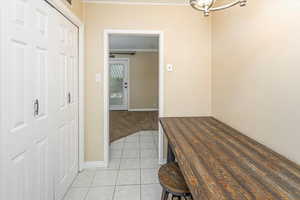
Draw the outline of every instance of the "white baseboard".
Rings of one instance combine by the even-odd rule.
[[[110,106],[109,110],[128,110],[128,107],[126,106]]]
[[[83,169],[100,168],[105,168],[106,166],[105,162],[103,161],[91,161],[89,162],[85,162],[83,166]]]
[[[128,111],[157,111],[160,109],[156,108],[144,108],[140,109],[128,109]]]

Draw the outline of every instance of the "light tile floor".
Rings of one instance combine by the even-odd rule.
[[[74,181],[64,200],[159,200],[161,195],[162,190],[159,184],[157,174],[159,166],[158,161],[158,131],[142,131],[121,139],[112,143],[110,149],[110,155],[111,157],[108,169],[91,169],[83,171]]]

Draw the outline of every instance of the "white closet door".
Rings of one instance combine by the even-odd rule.
[[[72,24],[68,20],[69,31],[68,35],[69,39],[68,64],[68,68],[67,72],[68,72],[67,78],[68,84],[68,121],[70,128],[70,139],[69,148],[67,152],[69,152],[68,158],[69,166],[68,164],[69,173],[72,178],[78,171],[78,152],[79,146],[78,148],[79,127],[78,118],[79,120],[78,107],[79,106],[78,99],[79,95],[78,92],[79,90],[78,85],[79,81],[78,70],[79,72],[78,65],[78,28]]]
[[[49,101],[48,97],[49,91],[48,85],[49,85],[48,79],[49,41],[48,26],[50,6],[43,1],[39,0],[12,0],[6,1],[7,7],[5,7],[5,30],[6,30],[4,43],[5,51],[4,74],[2,83],[4,96],[1,96],[3,103],[3,110],[0,111],[6,115],[2,120],[3,124],[3,133],[5,145],[5,180],[6,184],[4,189],[5,193],[5,199],[14,200],[30,200],[53,199],[53,180],[50,169],[51,157],[49,135],[49,131],[50,121],[48,112],[49,108]]]
[[[3,176],[4,178],[4,170],[3,170],[5,166],[4,164],[4,160],[2,159],[1,158],[4,158],[5,154],[4,153],[4,138],[2,134],[4,132],[3,125],[3,121],[4,113],[0,112],[0,178],[1,176],[0,181],[0,199],[5,199],[4,192],[4,188],[5,182]],[[0,7],[0,44],[3,44],[4,27],[3,26],[3,7],[4,6]],[[0,45],[0,80],[4,79],[3,78],[3,57],[4,59],[3,52],[3,45]],[[4,95],[2,87],[3,85],[1,81],[0,82],[0,96],[2,96]],[[0,111],[3,110],[2,98],[0,98]]]
[[[78,52],[78,28],[67,20],[63,16],[59,15],[57,17],[57,21],[59,25],[56,30],[59,34],[57,56],[59,57],[58,64],[58,74],[57,78],[58,88],[58,93],[57,98],[59,101],[57,105],[57,109],[58,111],[56,124],[57,128],[56,147],[57,145],[56,152],[57,166],[56,171],[55,186],[56,190],[55,193],[56,199],[61,199],[72,182],[78,171]]]

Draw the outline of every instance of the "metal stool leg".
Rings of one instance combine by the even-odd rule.
[[[177,199],[177,200],[181,200],[181,196],[173,195],[172,196],[172,200]]]
[[[169,193],[165,190],[163,188],[161,200],[167,200],[169,195]]]
[[[183,194],[185,195],[181,196],[186,200],[193,200],[192,195]]]

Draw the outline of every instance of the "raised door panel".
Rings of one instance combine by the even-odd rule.
[[[70,76],[69,77],[70,80],[69,89],[73,97],[71,103],[71,105],[79,107],[78,106],[78,82],[79,84],[78,68],[78,28],[76,27],[72,27],[72,35],[71,37],[73,41],[71,46],[72,52],[72,53],[70,56],[71,72]]]
[[[49,144],[47,139],[43,139],[45,140],[39,141],[35,144],[35,148],[26,151],[20,154],[13,158],[9,159],[6,164],[8,177],[6,181],[6,195],[5,199],[16,200],[53,200],[53,194],[51,173],[49,173]]]
[[[69,60],[68,65],[68,77],[67,75],[68,81],[68,94],[70,95],[69,99],[70,98],[68,103],[70,104],[74,104],[75,103],[74,98],[75,76],[75,72],[76,68],[75,57],[73,56],[71,56],[67,59]]]
[[[70,122],[70,141],[69,152],[71,152],[71,153],[69,157],[69,161],[70,165],[69,169],[72,171],[75,170],[76,172],[78,165],[78,153],[77,155],[78,149],[78,132],[76,120],[74,120]]]
[[[48,61],[48,51],[44,48],[37,47],[35,50],[35,71],[34,75],[35,85],[34,84],[35,90],[35,98],[39,100],[39,113],[37,117],[36,115],[36,120],[42,120],[42,119],[47,117],[48,113],[48,64],[47,59]]]
[[[30,157],[29,152],[25,152],[11,159],[7,164],[8,169],[8,173],[12,176],[8,179],[7,184],[10,187],[6,187],[6,192],[7,194],[5,198],[7,199],[14,200],[31,200],[33,196],[31,192],[32,180],[30,176]]]
[[[76,167],[77,169],[77,163],[74,171],[70,171],[71,164],[70,160],[73,158],[69,155],[71,155],[75,154],[70,150],[75,151],[79,151],[76,149],[71,149],[73,141],[71,133],[71,128],[69,124],[66,124],[60,128],[58,133],[58,137],[56,141],[57,145],[57,165],[55,187],[55,199],[59,199],[59,200],[63,197],[73,180],[77,172]]]
[[[66,125],[64,124],[68,123],[67,117],[68,107],[68,67],[69,63],[68,56],[68,49],[67,45],[68,39],[67,31],[66,20],[64,17],[59,15],[58,18],[58,28],[60,35],[59,43],[57,51],[59,52],[59,64],[58,68],[59,74],[59,83],[58,88],[60,93],[59,96],[60,101],[58,115],[59,113],[59,121],[60,125],[58,126]]]
[[[30,37],[27,36],[31,34],[30,26],[33,16],[30,7],[32,2],[28,0],[11,0],[8,5],[8,10],[6,10],[6,21],[7,33],[5,42],[7,51],[6,54],[6,60],[4,70],[6,77],[4,91],[4,112],[7,113],[7,121],[5,131],[7,142],[7,148],[9,156],[12,158],[25,151],[30,146],[33,135],[33,111],[32,70],[32,46]]]
[[[51,159],[48,157],[52,154],[49,153],[50,149],[49,140],[46,138],[39,141],[36,144],[36,157],[35,155],[36,161],[35,163],[36,167],[36,176],[37,176],[35,188],[37,192],[36,199],[45,200],[43,199],[48,200],[53,199],[52,194],[53,194],[52,181],[52,175],[49,168]]]
[[[67,66],[68,62],[67,61],[67,57],[65,54],[65,52],[61,52],[59,56],[60,57],[59,70],[59,78],[60,76],[59,82],[60,100],[60,111],[65,110],[67,106]]]
[[[58,158],[59,159],[58,166],[59,171],[58,172],[58,183],[60,183],[64,182],[66,175],[66,151],[67,135],[68,129],[67,125],[63,126],[59,129],[59,137],[57,138],[58,148],[57,154],[59,155]]]

